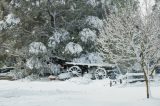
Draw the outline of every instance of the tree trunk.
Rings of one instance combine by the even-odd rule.
[[[146,87],[147,98],[151,97],[150,96],[149,91],[149,83],[147,75],[145,71],[146,70],[143,70],[144,74],[145,81]]]
[[[144,48],[143,44],[141,45],[142,51],[140,56],[141,58],[141,69],[143,70],[144,76],[146,87],[147,98],[149,99],[150,95],[149,88],[149,83],[147,74],[145,68],[144,55]]]

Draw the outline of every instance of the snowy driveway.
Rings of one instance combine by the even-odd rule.
[[[56,81],[46,82],[40,82],[14,81],[0,81],[0,106],[141,106],[160,106],[160,86],[157,86],[151,87],[152,91],[152,96],[155,97],[149,100],[146,99],[145,91],[145,87],[137,87],[139,86],[133,87],[125,87],[119,86],[109,87],[105,81],[92,81],[87,83],[89,84],[82,82],[84,83],[70,81],[58,82],[60,81],[54,82]]]

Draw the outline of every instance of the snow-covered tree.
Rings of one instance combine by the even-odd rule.
[[[44,54],[47,53],[47,49],[45,45],[43,43],[39,42],[32,42],[29,46],[29,53],[32,54],[36,55],[40,54]]]
[[[90,6],[94,7],[98,6],[100,2],[96,0],[87,0],[86,4],[90,5]]]
[[[90,28],[86,28],[82,30],[79,34],[79,36],[80,36],[82,41],[86,43],[89,41],[95,42],[93,41],[95,41],[97,37],[96,32],[89,29]]]
[[[47,53],[48,56],[57,56],[66,58],[71,60],[74,58],[80,58],[87,55],[91,53],[97,53],[97,49],[96,40],[103,31],[104,21],[104,17],[107,17],[109,14],[114,13],[120,8],[118,7],[124,7],[128,5],[124,0],[1,0],[0,3],[1,8],[0,9],[0,26],[0,30],[2,30],[0,34],[0,47],[1,51],[0,52],[6,55],[5,51],[9,51],[8,54],[20,54],[21,51],[24,51],[21,56],[17,56],[28,60],[28,56],[35,55],[35,57],[41,58],[44,56],[39,54],[46,53],[41,51],[36,53],[28,53],[26,49],[31,43],[36,42],[40,42],[46,45]],[[96,56],[94,60],[98,59],[96,55],[91,55],[88,57],[92,57]],[[8,17],[12,17],[15,21],[8,20]],[[72,42],[71,49],[67,46]],[[76,46],[77,47],[82,48],[77,50]],[[12,48],[13,52],[9,49],[7,48]],[[13,26],[9,26],[12,22]],[[3,48],[7,46],[6,50]],[[106,12],[108,14],[105,16]],[[130,0],[128,1],[134,1]]]
[[[61,43],[70,39],[69,32],[63,29],[61,29],[57,31],[54,31],[52,36],[49,38],[48,45],[49,47],[54,48],[60,44]]]
[[[13,56],[17,56],[17,54],[15,54],[15,51],[17,51],[13,49],[15,44],[15,41],[13,39],[13,33],[11,33],[19,24],[20,23],[20,19],[14,14],[10,10],[10,5],[9,5],[11,0],[0,0],[0,64],[3,63],[1,64],[12,65],[16,62],[9,59],[12,58],[16,58]]]
[[[142,16],[139,10],[137,13],[131,11],[125,10],[126,11],[121,11],[121,13],[114,15],[114,14],[109,17],[108,16],[107,22],[104,29],[106,31],[101,36],[99,40],[100,45],[101,43],[102,49],[100,49],[104,52],[109,60],[117,64],[120,62],[125,61],[133,61],[139,63],[141,67],[141,71],[143,71],[146,84],[147,92],[147,98],[151,97],[150,96],[149,85],[149,76],[154,69],[157,64],[157,62],[160,58],[159,59],[158,52],[160,51],[160,47],[159,42],[160,42],[159,35],[160,24],[158,15],[154,13],[145,15],[144,17],[140,17]]]
[[[65,50],[65,52],[69,54],[71,53],[72,55],[81,53],[83,51],[82,47],[78,44],[71,42],[70,42],[66,45]]]
[[[32,42],[29,46],[28,50],[29,52],[29,59],[27,59],[26,63],[26,67],[30,69],[31,71],[32,69],[32,73],[41,74],[43,75],[45,70],[45,65],[47,64],[42,62],[45,60],[46,60],[47,49],[45,45],[41,42]]]
[[[35,69],[39,69],[42,68],[42,64],[38,58],[32,57],[28,59],[26,63],[26,65],[30,70],[31,68],[31,70],[35,68]]]
[[[85,21],[87,25],[94,29],[96,29],[100,31],[101,31],[101,30],[103,27],[103,21],[97,17],[95,16],[89,16],[87,17],[86,17]]]

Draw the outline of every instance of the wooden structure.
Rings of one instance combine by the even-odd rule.
[[[104,78],[116,79],[118,74],[121,74],[120,70],[116,69],[116,66],[113,64],[98,64],[88,63],[90,64],[84,63],[77,63],[69,61],[66,60],[61,58],[55,57],[51,57],[50,60],[51,58],[50,62],[57,64],[58,64],[62,67],[63,71],[64,72],[68,72],[72,73],[77,76],[83,76],[84,73],[89,73],[93,75],[93,79],[106,79]]]
[[[12,77],[14,76],[5,75],[5,73],[9,72],[9,71],[14,69],[14,67],[7,67],[3,68],[0,68],[0,80],[9,80],[11,81],[16,80]]]
[[[14,67],[3,67],[5,68],[0,68],[0,73],[4,73],[9,72],[9,71],[14,69]]]

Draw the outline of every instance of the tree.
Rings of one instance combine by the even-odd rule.
[[[122,11],[117,14],[112,14],[106,19],[106,23],[104,28],[104,32],[99,39],[99,42],[101,46],[101,49],[107,57],[107,59],[117,64],[119,64],[122,62],[136,62],[140,64],[141,66],[141,70],[143,71],[145,80],[147,94],[147,98],[151,97],[150,96],[149,83],[149,76],[154,69],[159,59],[159,57],[157,53],[160,51],[160,44],[159,46],[160,39],[158,38],[159,34],[159,16],[154,13],[145,15],[143,18],[141,12],[137,11],[129,10],[127,10],[131,8],[124,8],[126,9],[122,9]]]

